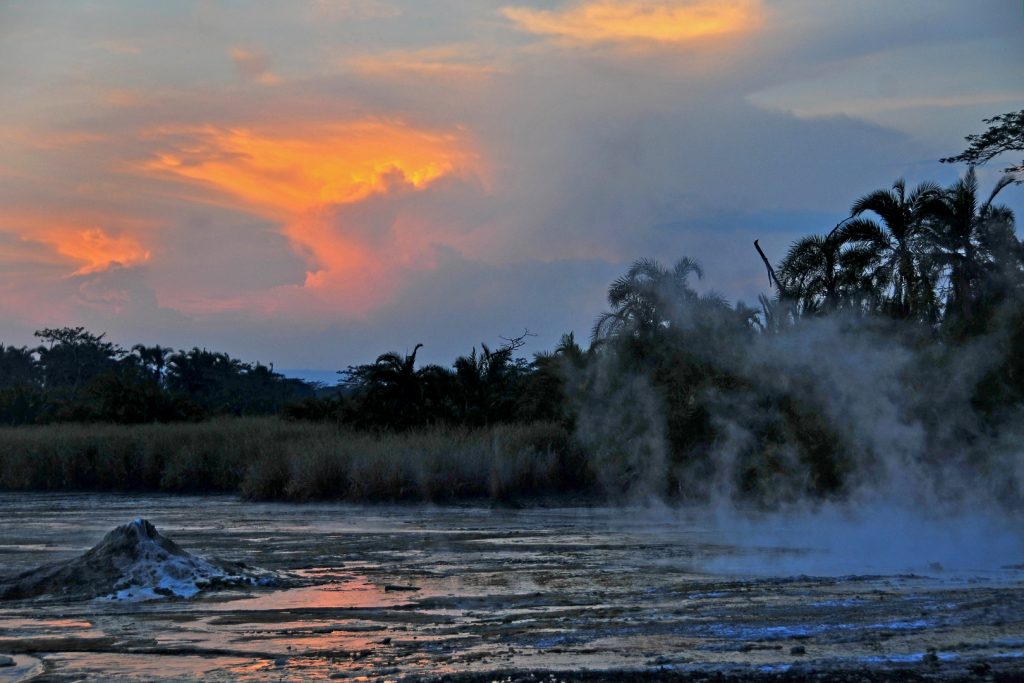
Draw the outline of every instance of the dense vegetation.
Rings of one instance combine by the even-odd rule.
[[[127,424],[192,420],[218,415],[253,415],[278,413],[290,402],[312,394],[314,388],[298,380],[285,378],[266,365],[244,363],[223,353],[194,348],[188,351],[174,351],[167,347],[136,345],[128,351],[80,327],[41,330],[34,334],[42,343],[35,348],[0,345],[0,421],[12,425],[75,421],[108,422]]]
[[[0,490],[73,491],[144,491],[234,493],[257,499],[384,501],[447,501],[488,498],[500,501],[595,490],[584,478],[587,469],[569,443],[569,435],[557,425],[539,423],[527,426],[502,425],[474,430],[448,428],[384,435],[355,431],[336,424],[281,420],[273,417],[218,418],[196,423],[133,425],[73,424],[0,429]]]
[[[856,495],[885,481],[914,495],[955,501],[984,489],[997,504],[1017,505],[1024,487],[1020,442],[1024,413],[1024,252],[1011,211],[996,200],[1015,181],[1008,174],[985,194],[972,167],[949,188],[928,182],[909,189],[903,180],[855,200],[849,217],[826,233],[798,239],[776,266],[760,250],[773,291],[754,308],[693,287],[704,271],[688,257],[668,267],[643,258],[609,287],[609,310],[598,317],[587,349],[568,333],[553,351],[518,358],[529,333],[457,358],[450,367],[415,365],[419,344],[409,354],[385,353],[372,363],[348,367],[338,388],[317,387],[214,352],[138,346],[126,351],[78,327],[39,331],[40,347],[0,347],[0,420],[12,426],[75,421],[138,423],[194,421],[213,416],[277,415],[284,419],[256,422],[266,439],[222,439],[234,426],[149,426],[129,437],[107,428],[76,427],[75,438],[52,445],[35,429],[6,430],[0,488],[72,487],[240,490],[255,497],[446,498],[456,495],[516,495],[567,490],[705,500],[721,495],[765,505]],[[1023,115],[992,118],[989,134],[970,137],[969,161],[986,161],[991,150],[1013,149]],[[98,471],[109,466],[121,474],[105,479]],[[210,444],[231,443],[223,453]]]

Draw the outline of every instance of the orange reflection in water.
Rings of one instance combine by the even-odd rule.
[[[89,621],[78,619],[56,619],[42,618],[36,619],[23,617],[17,618],[0,617],[0,631],[16,630],[72,629],[85,631],[93,628],[93,624]]]
[[[213,609],[219,611],[275,610],[299,608],[365,608],[394,606],[411,602],[411,595],[422,596],[422,592],[387,591],[384,587],[370,583],[363,578],[355,578],[339,582],[272,591],[247,598],[217,604]]]
[[[371,681],[375,683],[394,683],[398,680],[394,668],[389,666],[384,662],[354,660],[338,657],[292,656],[274,660],[255,660],[243,665],[230,666],[227,670],[237,680],[279,680],[283,681],[336,680],[340,678],[355,683]],[[383,671],[391,672],[382,678]]]

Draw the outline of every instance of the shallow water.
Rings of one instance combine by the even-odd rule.
[[[0,604],[0,653],[16,654],[18,666],[0,670],[0,680],[24,679],[44,669],[57,679],[284,680],[394,680],[426,673],[476,671],[618,669],[784,672],[792,668],[923,667],[953,675],[981,661],[1015,672],[1024,656],[1024,556],[1012,539],[996,539],[999,553],[970,549],[954,567],[957,555],[947,548],[873,557],[821,544],[804,531],[793,535],[703,520],[695,515],[662,510],[618,508],[505,509],[256,504],[225,497],[0,494],[0,574],[11,574],[86,551],[113,527],[142,516],[187,550],[293,574],[301,587],[206,594],[194,600],[163,600],[145,603],[28,601]]]

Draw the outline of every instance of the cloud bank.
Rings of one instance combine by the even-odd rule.
[[[937,165],[990,115],[1014,108],[1024,84],[1011,65],[1024,61],[1019,8],[924,2],[824,5],[806,0],[644,1],[573,0],[550,5],[514,3],[313,0],[284,7],[202,2],[131,6],[111,2],[6,4],[0,10],[0,181],[0,342],[29,343],[36,327],[82,323],[119,341],[208,346],[287,367],[335,369],[423,341],[423,360],[444,362],[473,345],[530,327],[538,351],[570,329],[585,337],[609,280],[638,256],[691,256],[705,262],[710,285],[732,298],[753,299],[767,284],[750,243],[757,236],[773,256],[799,235],[834,225],[855,197],[900,178],[951,181],[956,169]]]

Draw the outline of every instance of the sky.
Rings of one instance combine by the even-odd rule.
[[[80,324],[119,343],[209,348],[312,378],[422,343],[421,360],[446,364],[482,342],[493,346],[530,329],[526,354],[552,348],[564,331],[586,340],[610,282],[638,258],[696,258],[706,269],[700,287],[752,304],[769,283],[752,243],[756,237],[776,262],[800,235],[831,230],[857,197],[897,180],[952,182],[963,169],[936,161],[964,149],[963,136],[983,130],[985,117],[1024,108],[1024,13],[1020,0],[860,0],[851,3],[808,0],[327,0],[143,2],[0,0],[0,343],[32,345],[34,329]],[[1001,199],[1024,217],[1024,186],[1012,186]],[[982,168],[983,189],[991,187],[1006,159]]]

